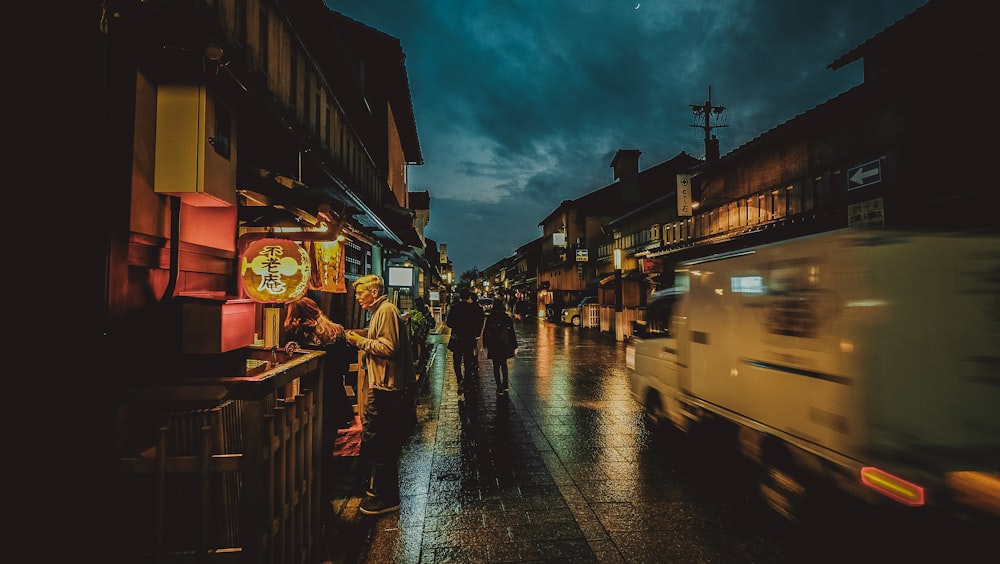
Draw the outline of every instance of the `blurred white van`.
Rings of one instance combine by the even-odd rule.
[[[835,486],[873,503],[888,500],[912,507],[930,506],[1000,517],[1000,289],[1000,237],[993,235],[904,233],[886,231],[839,230],[683,262],[675,268],[675,287],[655,294],[627,349],[631,392],[644,407],[649,422],[688,432],[709,421],[736,427],[737,448],[760,467],[760,493],[771,508],[793,521],[802,515],[814,485]]]

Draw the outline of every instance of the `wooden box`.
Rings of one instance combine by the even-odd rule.
[[[254,344],[255,314],[255,304],[252,300],[227,297],[204,297],[189,295],[182,297],[182,352],[188,354],[219,354]]]

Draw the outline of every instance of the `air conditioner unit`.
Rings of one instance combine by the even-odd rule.
[[[204,86],[192,85],[160,85],[157,92],[156,143],[155,149],[154,192],[178,196],[187,204],[198,206],[230,206],[236,204],[236,135],[235,118],[232,112],[209,96]]]

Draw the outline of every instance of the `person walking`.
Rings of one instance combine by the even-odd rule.
[[[507,393],[509,381],[508,375],[509,371],[508,360],[516,355],[518,348],[517,338],[512,319],[505,309],[502,302],[494,306],[490,313],[486,318],[483,333],[483,343],[487,350],[487,357],[492,360],[492,365],[498,397]]]
[[[355,331],[346,331],[347,341],[364,353],[363,360],[365,366],[368,389],[365,401],[362,433],[361,454],[372,462],[368,488],[358,510],[363,514],[376,515],[398,510],[400,503],[399,476],[399,461],[404,435],[409,419],[405,397],[407,387],[415,381],[415,374],[408,334],[398,308],[388,300],[384,292],[384,283],[381,276],[370,274],[359,277],[353,284],[356,299],[361,307],[372,313],[368,328],[364,335]]]
[[[476,301],[473,293],[467,288],[461,288],[459,292],[459,300],[453,304],[447,318],[447,325],[451,330],[451,334],[447,348],[453,352],[453,364],[456,375],[458,387],[457,395],[463,395],[465,391],[465,378],[475,375],[477,368],[477,360],[475,354],[479,338],[482,332],[485,315],[482,309]]]

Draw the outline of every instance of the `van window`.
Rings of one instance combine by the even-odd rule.
[[[664,337],[669,336],[669,328],[673,310],[677,297],[675,294],[654,299],[647,307],[645,314],[645,331],[648,337]]]

